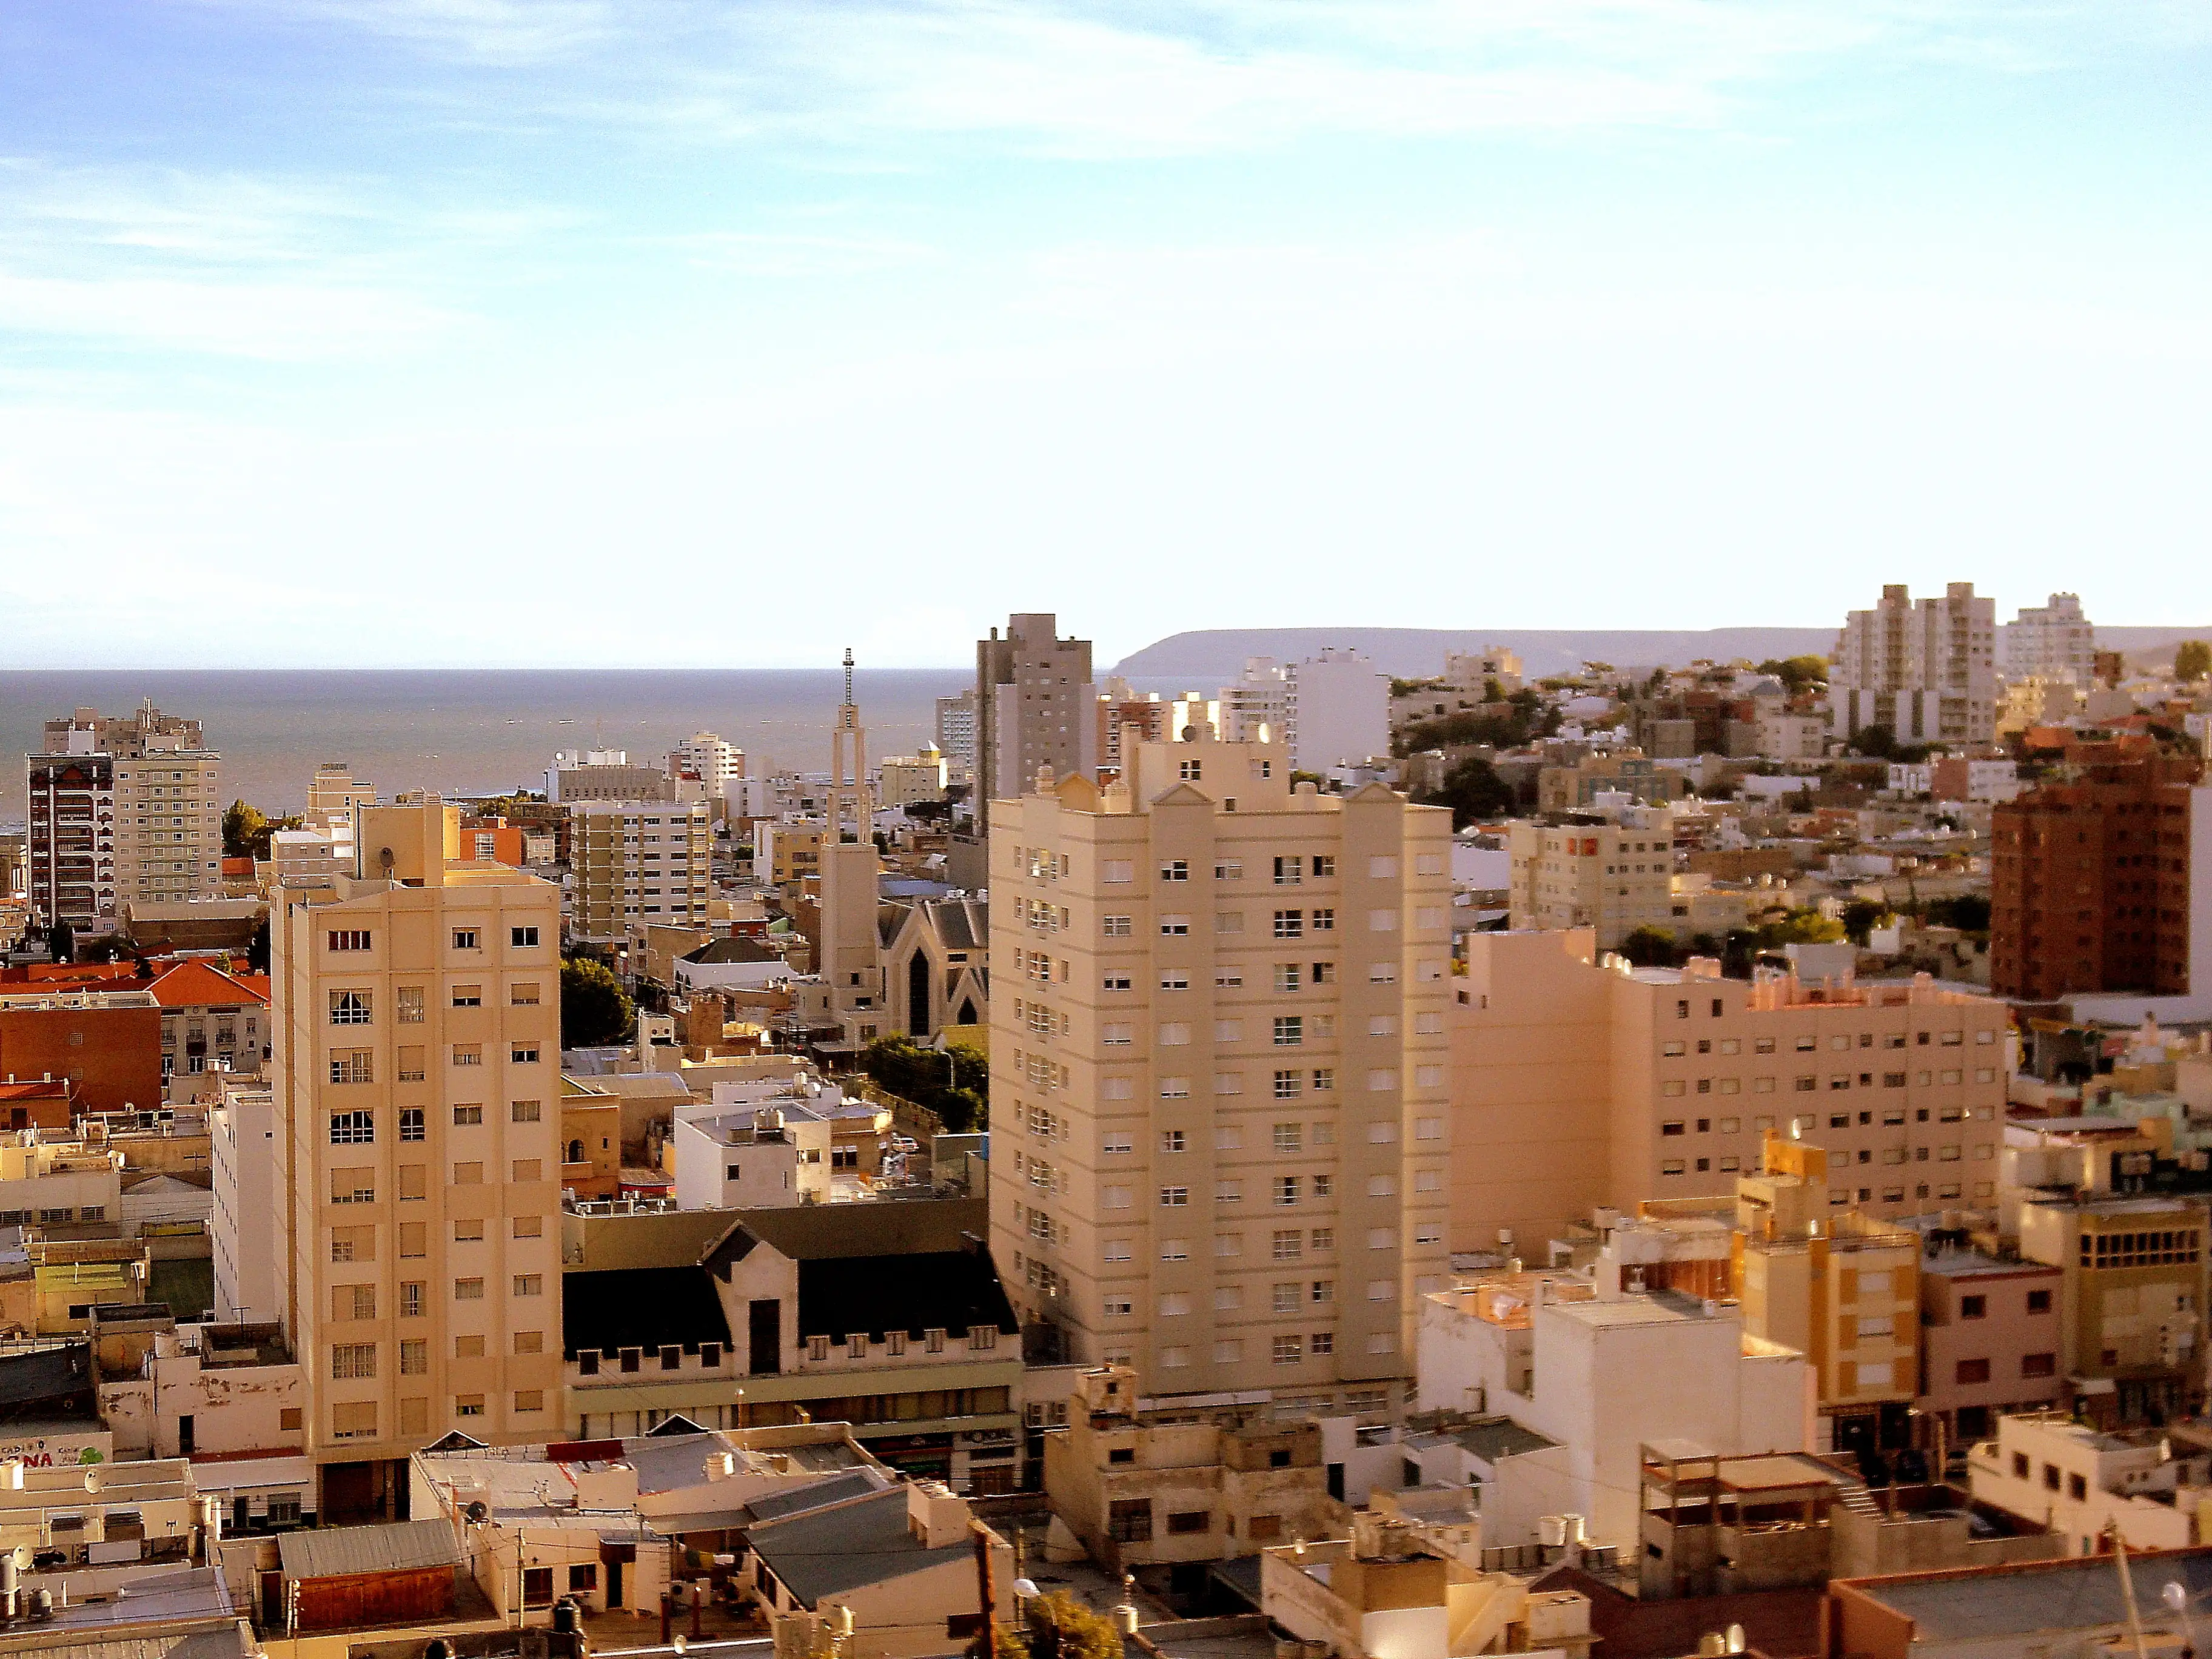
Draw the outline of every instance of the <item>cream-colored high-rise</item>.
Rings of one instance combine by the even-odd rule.
[[[1080,776],[991,805],[994,1254],[1024,1322],[1055,1326],[1069,1360],[1134,1364],[1155,1395],[1262,1389],[1298,1402],[1370,1404],[1400,1398],[1413,1363],[1416,1298],[1447,1273],[1447,1002],[1449,988],[1449,817],[1376,785],[1341,798],[1291,786],[1280,747],[1212,740],[1139,744],[1128,734],[1125,778],[1103,790]]]
[[[271,951],[276,1031],[276,1225],[285,1325],[308,1377],[308,1449],[323,1469],[323,1516],[389,1510],[410,1450],[455,1429],[484,1442],[544,1440],[561,1434],[559,1054],[560,894],[554,885],[504,864],[462,859],[459,809],[422,800],[356,809],[356,872],[329,887],[281,890]]]

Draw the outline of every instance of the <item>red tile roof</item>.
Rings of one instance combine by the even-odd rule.
[[[270,981],[265,975],[232,975],[202,959],[188,959],[165,971],[146,988],[163,1008],[254,1004],[267,1005],[270,1000]]]

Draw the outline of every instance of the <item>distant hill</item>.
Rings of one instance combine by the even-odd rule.
[[[1190,677],[1206,686],[1237,677],[1249,657],[1304,658],[1328,646],[1364,651],[1385,672],[1407,678],[1440,673],[1446,650],[1478,651],[1488,646],[1504,646],[1518,653],[1530,678],[1570,672],[1593,659],[1628,668],[1685,664],[1699,659],[1758,660],[1806,653],[1826,655],[1833,648],[1837,629],[1741,628],[1705,630],[1464,630],[1348,627],[1194,630],[1172,635],[1126,657],[1113,672],[1133,677]]]
[[[1195,630],[1176,634],[1132,653],[1109,671],[1130,677],[1188,679],[1196,689],[1209,689],[1237,677],[1249,657],[1304,658],[1330,646],[1362,650],[1385,672],[1407,678],[1437,674],[1447,650],[1478,651],[1488,646],[1503,646],[1519,653],[1529,678],[1572,672],[1586,660],[1600,660],[1621,667],[1679,666],[1698,659],[1757,661],[1798,654],[1827,655],[1833,648],[1838,628],[1726,628],[1705,630],[1447,629],[1314,627]],[[2212,627],[2100,627],[2099,644],[2134,655],[2162,656],[2185,638],[2212,639]]]

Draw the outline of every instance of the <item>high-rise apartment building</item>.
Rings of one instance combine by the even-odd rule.
[[[204,748],[199,721],[164,715],[149,703],[127,717],[105,717],[88,708],[45,724],[42,751],[27,757],[30,902],[45,919],[97,927],[120,915],[126,903],[186,901],[222,896],[221,757]]]
[[[991,843],[994,1253],[1025,1322],[1050,1328],[1072,1361],[1134,1365],[1161,1395],[1237,1389],[1324,1404],[1401,1399],[1419,1296],[1443,1282],[1449,1140],[1444,1022],[1450,983],[1449,816],[1373,784],[1344,797],[1290,785],[1280,747],[1222,742],[1199,728],[1188,741],[1135,744],[1121,779],[1103,790],[1082,777],[995,803]]]
[[[2083,613],[2077,594],[2051,593],[2046,606],[2021,608],[2014,620],[2003,625],[2002,645],[2002,668],[2008,682],[2033,678],[2053,683],[2063,681],[2086,690],[2094,684],[2096,652],[2094,628]]]
[[[572,933],[581,942],[603,945],[622,943],[634,929],[654,921],[704,923],[710,890],[711,860],[709,808],[703,803],[586,800],[570,805],[570,860],[574,874]]]
[[[975,743],[979,805],[1030,786],[1040,766],[1050,766],[1057,777],[1073,772],[1093,774],[1097,767],[1091,641],[1057,636],[1054,614],[1012,615],[1003,639],[995,627],[977,646],[976,726]],[[942,734],[939,745],[953,750]]]
[[[1884,725],[1902,742],[1986,743],[1993,739],[1997,704],[1994,600],[1975,595],[1972,582],[1948,584],[1943,597],[1911,600],[1905,585],[1885,585],[1877,607],[1850,612],[1837,641],[1830,670],[1831,705],[1835,732],[1849,738],[1868,726]]]
[[[674,776],[680,766],[699,779],[706,796],[714,799],[726,799],[733,787],[746,776],[745,752],[709,732],[693,735],[670,755],[670,774]]]
[[[1491,1249],[1504,1232],[1520,1254],[1539,1258],[1544,1243],[1600,1207],[1632,1212],[1645,1200],[1722,1197],[1759,1165],[1766,1135],[1796,1131],[1827,1149],[1830,1203],[1891,1218],[1944,1206],[1994,1203],[2004,1120],[2007,1012],[2002,1002],[1918,981],[1900,984],[1814,981],[1767,969],[1751,981],[1722,978],[1717,962],[1695,959],[1681,969],[1633,969],[1619,957],[1600,958],[1587,929],[1563,933],[1468,933],[1451,1016],[1454,1249]]]
[[[1362,652],[1328,647],[1316,656],[1281,664],[1269,658],[1249,659],[1240,682],[1220,691],[1226,737],[1243,741],[1261,741],[1262,731],[1286,749],[1293,769],[1320,773],[1389,753],[1390,682]]]
[[[462,859],[459,809],[420,799],[360,810],[356,872],[328,886],[278,890],[271,946],[276,1023],[274,1240],[285,1328],[307,1375],[307,1446],[320,1469],[322,1517],[392,1512],[411,1449],[455,1430],[487,1443],[543,1440],[561,1432],[559,1048],[560,890],[510,866]]]
[[[78,708],[69,716],[45,721],[41,749],[46,753],[104,753],[118,759],[137,758],[152,750],[195,751],[205,748],[202,723],[193,719],[166,715],[149,700],[127,716],[105,717],[91,708]]]
[[[2195,761],[2160,756],[2122,759],[2116,751],[2087,748],[2068,781],[2048,782],[1993,809],[1990,982],[1997,995],[2036,1001],[2100,992],[2177,996],[2212,988],[2212,791],[2197,782],[2201,769]]]
[[[935,699],[935,744],[951,765],[954,781],[974,781],[979,774],[977,692],[970,689],[953,696]]]
[[[1592,927],[1600,950],[1615,949],[1639,927],[1673,932],[1674,859],[1672,808],[1630,805],[1560,815],[1550,821],[1519,820],[1509,825],[1510,924],[1518,930]]]

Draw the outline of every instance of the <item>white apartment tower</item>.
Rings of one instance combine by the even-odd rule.
[[[1049,612],[1012,615],[1004,639],[994,628],[988,639],[978,641],[975,702],[978,801],[985,804],[1011,790],[1027,788],[1040,766],[1050,766],[1057,777],[1076,771],[1094,775],[1097,766],[1095,702],[1090,641],[1056,636],[1056,617]]]
[[[1994,738],[1996,706],[1995,602],[1975,595],[1972,582],[1949,584],[1943,597],[1911,600],[1905,585],[1887,585],[1876,608],[1850,612],[1836,643],[1830,676],[1832,722],[1838,735],[1850,738],[1868,726],[1886,725],[1900,742],[1987,743]]]
[[[2015,620],[2002,626],[2002,653],[2005,678],[2014,682],[2033,678],[2050,682],[2063,681],[2086,690],[2094,683],[2095,630],[2083,613],[2077,594],[2052,592],[2045,607],[2022,607]]]
[[[671,776],[675,776],[679,766],[687,768],[700,779],[705,795],[713,799],[727,799],[746,775],[745,752],[709,732],[695,734],[669,756]]]
[[[1389,753],[1389,681],[1363,653],[1328,647],[1316,655],[1285,664],[1265,657],[1249,659],[1241,681],[1220,690],[1226,736],[1237,741],[1259,741],[1265,736],[1285,748],[1292,769],[1320,773]]]
[[[330,885],[278,891],[271,955],[278,1064],[275,1073],[276,1182],[266,1243],[278,1262],[284,1326],[307,1376],[307,1446],[321,1470],[321,1516],[390,1514],[413,1449],[455,1430],[487,1443],[544,1440],[561,1433],[559,1048],[560,891],[552,884],[507,865],[462,859],[459,809],[422,799],[360,809],[355,871]]]
[[[1124,738],[1128,769],[1111,787],[1039,775],[1028,793],[993,805],[992,861],[993,1249],[1024,1322],[1051,1328],[1072,1362],[1134,1364],[1162,1395],[1256,1390],[1297,1401],[1366,1405],[1404,1398],[1419,1297],[1444,1281],[1449,1107],[1444,1014],[1450,986],[1449,816],[1374,785],[1340,798],[1291,785],[1280,746],[1220,741],[1202,727],[1181,742],[1139,742]]]

